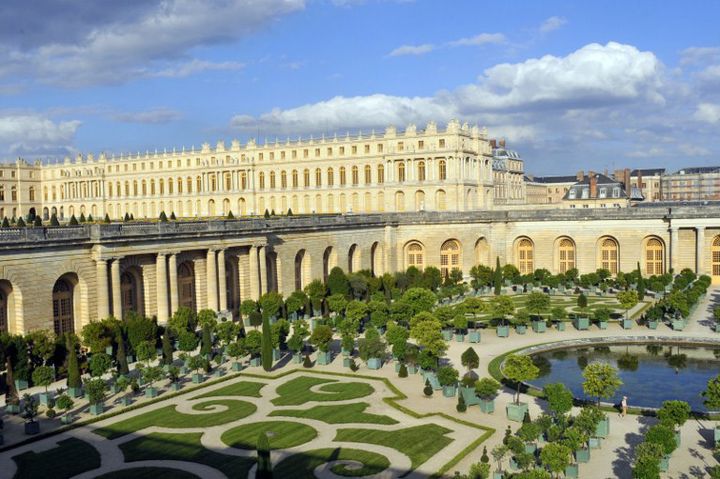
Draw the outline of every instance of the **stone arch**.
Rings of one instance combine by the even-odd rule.
[[[371,270],[371,274],[374,276],[381,276],[384,272],[383,262],[384,256],[384,249],[382,243],[375,241],[371,246],[370,252],[371,258],[370,264]]]
[[[405,195],[403,191],[397,191],[395,194],[395,209],[397,212],[401,212],[405,211]]]
[[[207,204],[208,216],[212,217],[217,215],[216,214],[215,202],[213,199],[209,199]]]
[[[720,235],[714,237],[712,242],[711,249],[711,270],[712,280],[713,284],[718,284],[720,281]]]
[[[132,311],[141,315],[145,314],[144,302],[143,275],[142,269],[137,265],[133,265],[124,269],[121,275],[120,284],[121,282],[121,308],[124,317],[128,312]]]
[[[246,200],[243,198],[239,198],[238,201],[238,210],[237,210],[240,215],[245,216],[247,213]]]
[[[53,327],[56,335],[60,335],[64,333],[79,331],[81,326],[78,321],[81,305],[79,299],[79,279],[76,273],[65,273],[58,278],[53,285],[52,294]]]
[[[227,215],[231,210],[231,204],[229,199],[228,198],[224,198],[226,199],[223,199],[223,208],[222,213],[223,215]]]
[[[241,301],[240,294],[239,273],[237,257],[226,254],[225,259],[226,293],[227,309],[232,313],[234,318],[239,317],[239,309]]]
[[[613,276],[619,272],[620,256],[619,242],[614,237],[608,236],[603,236],[598,239],[597,246],[597,256],[596,260],[598,269],[608,269]]]
[[[44,207],[43,210],[43,220],[46,221],[50,219],[50,215],[48,207]]]
[[[323,254],[323,280],[327,281],[329,273],[333,268],[337,266],[337,253],[336,249],[329,245],[325,250]]]
[[[490,245],[485,237],[481,237],[476,241],[474,249],[475,257],[475,264],[482,265],[491,265],[490,254]]]
[[[422,271],[426,263],[425,258],[425,246],[420,241],[414,240],[407,243],[404,248],[405,252],[404,256],[405,258],[405,270],[411,266],[414,266]]]
[[[577,267],[577,255],[576,244],[574,240],[567,236],[559,236],[554,243],[554,259],[554,270],[558,273],[565,273],[569,270]]]
[[[535,268],[534,261],[534,243],[529,237],[520,237],[515,240],[515,246],[514,248],[515,252],[516,266],[521,274],[532,274]]]
[[[0,279],[0,332],[4,332],[17,333],[22,331],[18,326],[19,320],[22,316],[22,296],[19,289],[9,280],[5,279]]]
[[[436,208],[435,209],[439,211],[443,211],[447,209],[446,196],[447,198],[446,192],[442,189],[440,189],[436,191],[435,198],[435,204]]]
[[[361,254],[360,247],[356,244],[352,244],[348,251],[348,259],[347,272],[350,273],[359,271],[361,268]]]
[[[447,277],[453,269],[462,269],[462,248],[460,242],[455,239],[449,239],[442,244],[440,250],[440,269],[443,277]]]
[[[311,282],[310,256],[305,249],[300,249],[295,256],[294,266],[295,290],[301,290]]]
[[[423,190],[417,190],[415,193],[415,211],[423,211],[425,208],[425,194]]]
[[[196,304],[195,279],[194,264],[192,260],[187,260],[178,265],[177,279],[178,297],[178,305],[181,307],[185,306],[196,312]]]
[[[665,252],[666,250],[664,241],[660,237],[654,236],[648,236],[643,241],[643,260],[641,263],[645,274],[651,276],[664,274],[665,270]]]

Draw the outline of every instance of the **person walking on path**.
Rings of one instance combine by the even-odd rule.
[[[623,396],[621,403],[621,416],[624,417],[626,416],[627,412],[627,407],[628,409],[627,402],[627,396]]]

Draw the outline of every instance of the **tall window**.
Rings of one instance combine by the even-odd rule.
[[[364,169],[364,180],[366,185],[371,183],[371,172],[372,170],[370,165],[366,165]]]
[[[303,173],[304,177],[303,185],[305,188],[310,187],[310,170],[308,169],[304,169]]]
[[[352,179],[352,184],[354,185],[358,185],[359,183],[359,173],[358,168],[357,166],[353,166],[351,171]]]
[[[564,273],[571,269],[575,268],[575,248],[574,243],[569,239],[565,238],[560,241],[559,246],[559,272]]]
[[[283,170],[282,172],[281,170],[281,188],[283,189],[287,188],[287,172]]]
[[[652,238],[646,244],[645,252],[646,266],[646,273],[649,275],[660,275],[664,273],[664,256],[663,245],[657,238]]]
[[[292,187],[294,188],[298,188],[299,182],[298,178],[298,174],[297,170],[292,170]]]
[[[339,177],[339,182],[340,186],[344,186],[346,183],[346,171],[345,167],[341,167],[339,171],[340,179]]]
[[[379,184],[383,184],[384,182],[384,165],[380,163],[377,167],[377,183]]]
[[[441,273],[443,277],[447,277],[452,269],[460,269],[460,246],[458,242],[454,240],[447,240],[441,247],[440,257]]]
[[[407,267],[414,266],[421,270],[424,268],[424,250],[422,245],[418,242],[414,242],[407,246]]]
[[[269,175],[270,181],[270,187],[271,189],[275,189],[276,183],[276,175],[274,171],[271,171]]]
[[[322,173],[320,168],[316,168],[315,171],[315,183],[317,187],[323,186],[322,185]]]
[[[523,238],[518,243],[517,249],[518,269],[521,274],[529,274],[534,272],[534,257],[533,244],[528,238]]]
[[[240,176],[241,180],[241,189],[243,190],[247,189],[247,173],[244,171],[242,171]]]
[[[417,166],[417,170],[418,178],[416,178],[420,181],[424,181],[426,178],[425,166],[425,162],[424,161],[420,161]]]
[[[259,172],[258,177],[258,185],[259,189],[264,189],[265,187],[265,177],[264,172]]]
[[[59,279],[54,286],[52,295],[53,307],[53,312],[54,330],[57,335],[67,332],[73,332],[73,287],[66,279]]]
[[[716,236],[713,241],[711,250],[712,272],[712,276],[720,276],[720,236]]]
[[[447,178],[447,173],[446,164],[445,160],[440,160],[438,164],[438,178],[441,180],[446,180]]]
[[[403,162],[399,162],[398,165],[398,170],[397,181],[400,182],[404,182],[405,180],[405,165]]]
[[[328,186],[333,186],[334,184],[334,173],[332,168],[328,168],[327,173],[327,182]]]
[[[601,242],[601,268],[609,270],[612,274],[616,274],[618,271],[618,244],[614,239],[606,238]]]

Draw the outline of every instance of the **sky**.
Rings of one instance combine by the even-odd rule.
[[[221,140],[280,139],[384,130],[390,123],[402,130],[410,123],[422,128],[431,120],[443,127],[452,118],[486,127],[492,137],[502,137],[524,158],[526,171],[533,174],[574,174],[577,170],[658,167],[676,170],[685,166],[720,165],[720,2],[714,0],[677,2],[625,1],[335,0],[37,0],[5,0],[0,3],[0,161],[9,162],[19,157],[52,161],[80,153],[107,154],[187,148]]]

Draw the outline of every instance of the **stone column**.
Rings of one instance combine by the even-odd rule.
[[[696,229],[696,274],[700,275],[704,273],[704,259],[705,251],[704,253],[705,239],[705,226],[697,226]]]
[[[679,266],[679,228],[675,227],[670,227],[670,235],[671,239],[670,244],[670,265],[674,273],[676,274],[680,271]]]
[[[122,308],[121,285],[120,266],[121,258],[115,258],[111,264],[111,273],[112,295],[113,316],[117,319],[122,319]]]
[[[177,253],[173,253],[169,255],[169,263],[168,267],[169,271],[170,289],[169,288],[170,300],[170,309],[169,313],[171,317],[177,310],[179,303],[179,295],[177,283]]]
[[[97,275],[97,308],[98,320],[102,320],[110,316],[108,281],[107,268],[107,260],[101,259],[96,259]]]
[[[250,287],[251,299],[258,300],[260,295],[259,275],[258,266],[258,246],[251,246],[250,250],[249,259],[250,283]]]
[[[241,302],[247,299],[251,299],[250,281],[249,266],[249,256],[245,254],[238,254],[237,258],[238,262],[238,279],[240,291],[240,300]]]
[[[218,295],[217,274],[216,251],[210,248],[207,253],[206,269],[207,273],[207,286],[208,308],[214,311],[218,311]]]
[[[156,275],[157,293],[156,297],[157,303],[157,318],[159,324],[166,324],[169,316],[168,311],[168,299],[167,276],[167,272],[166,253],[157,253],[156,262]]]
[[[266,252],[267,246],[264,246],[258,249],[259,255],[260,283],[259,290],[260,295],[268,292],[268,280],[267,267]]]
[[[226,250],[222,249],[218,251],[217,259],[218,265],[218,279],[219,285],[218,289],[219,301],[219,308],[222,312],[228,309],[227,304],[227,281],[226,274],[225,255],[225,251]]]

